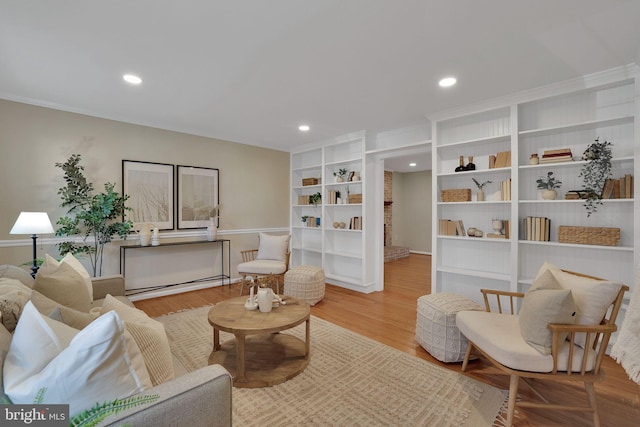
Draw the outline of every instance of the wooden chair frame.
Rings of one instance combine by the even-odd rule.
[[[268,286],[272,288],[275,282],[276,289],[276,293],[280,294],[280,284],[281,280],[284,287],[284,275],[289,268],[290,250],[285,255],[285,271],[281,274],[259,274],[247,272],[240,272],[241,276],[240,296],[242,297],[245,287],[258,286]],[[258,253],[258,249],[242,250],[241,253],[243,263],[253,261],[256,259]]]
[[[507,426],[513,426],[515,407],[544,408],[556,410],[592,412],[593,416],[593,422],[596,427],[601,426],[596,401],[594,383],[604,381],[604,371],[601,366],[611,335],[617,329],[615,321],[622,303],[625,292],[630,289],[623,284],[608,313],[599,325],[577,325],[549,324],[548,328],[552,331],[552,344],[553,370],[548,373],[532,372],[515,370],[503,365],[492,358],[470,340],[468,344],[461,371],[466,371],[473,348],[488,360],[504,374],[510,375],[510,382],[507,419]],[[552,404],[533,387],[528,379],[537,379],[555,381],[576,381],[584,383],[589,405],[588,407]],[[482,289],[486,312],[492,312],[489,302],[491,296],[495,296],[497,303],[497,312],[506,315],[515,314],[515,302],[517,298],[523,298],[525,293]],[[575,337],[579,333],[586,333],[586,343],[593,339],[593,349],[596,353],[595,365],[591,371],[586,370],[589,352],[584,351],[580,363],[581,369],[575,373],[571,369],[575,358],[579,357],[573,353]],[[519,381],[520,377],[544,403],[516,401]],[[571,344],[568,363],[569,371],[558,371],[558,353],[563,342],[565,333],[569,333],[568,338]],[[509,299],[510,312],[503,312],[501,297],[505,297]],[[569,274],[598,279],[594,277],[567,271]]]

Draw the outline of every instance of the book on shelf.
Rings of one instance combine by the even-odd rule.
[[[573,156],[571,150],[568,148],[564,148],[560,149],[546,150],[543,153],[541,160],[540,158],[540,163],[546,163],[565,162],[573,160]]]
[[[511,165],[511,151],[505,151],[501,152],[498,152],[495,157],[495,161],[494,162],[493,167],[491,167],[491,156],[490,159],[490,168],[498,168],[510,167]]]
[[[618,199],[633,198],[634,188],[634,178],[632,174],[625,174],[625,176],[618,179],[611,178],[606,180],[601,195],[601,199]]]
[[[456,236],[456,235],[461,236],[466,236],[466,234],[462,220],[456,220],[440,219],[439,222],[439,235]]]
[[[300,195],[302,196],[298,196],[298,205],[308,205],[310,204],[310,200],[308,195]]]
[[[349,229],[354,230],[362,230],[362,217],[358,216],[350,218],[350,222]]]
[[[523,229],[524,231],[524,240],[537,241],[550,241],[550,225],[551,219],[544,217],[535,217],[529,216],[524,219]]]
[[[511,179],[509,179],[505,181],[501,181],[500,185],[501,187],[501,200],[504,201],[510,201],[511,199]]]

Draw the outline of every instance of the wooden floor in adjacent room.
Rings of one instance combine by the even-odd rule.
[[[431,269],[431,256],[411,254],[408,258],[385,263],[385,291],[365,294],[327,285],[325,299],[311,309],[314,315],[395,348],[460,373],[460,363],[444,364],[431,357],[414,339],[415,332],[417,297],[430,293]],[[603,364],[607,377],[603,383],[595,384],[602,426],[621,427],[640,425],[640,386],[629,380],[624,370],[611,359],[607,357]],[[151,316],[157,316],[180,310],[210,305],[225,299],[239,295],[239,288],[233,284],[231,288],[224,286],[135,302],[136,306]],[[515,426],[592,426],[591,418],[588,414],[544,410],[524,409],[519,411]],[[538,390],[549,399],[565,402],[573,401],[579,404],[587,403],[584,389],[574,384],[559,384],[538,382]],[[496,374],[496,369],[481,361],[470,362],[469,376],[506,390],[509,384],[508,377]],[[528,399],[534,399],[526,386],[522,384],[520,392]]]

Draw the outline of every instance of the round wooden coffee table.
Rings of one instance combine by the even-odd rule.
[[[286,305],[275,306],[270,313],[263,313],[258,310],[250,311],[243,308],[248,297],[238,297],[218,303],[209,310],[208,319],[213,328],[213,350],[209,358],[209,364],[221,364],[232,374],[234,386],[248,388],[267,387],[287,381],[303,371],[308,364],[310,355],[310,306],[304,302],[293,298],[286,299]],[[305,341],[291,335],[277,333],[298,325],[306,321],[306,332]],[[234,334],[235,338],[220,344],[219,330]]]

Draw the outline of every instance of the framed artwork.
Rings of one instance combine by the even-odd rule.
[[[130,196],[125,205],[133,210],[125,211],[124,220],[130,220],[134,223],[134,227],[142,223],[151,223],[161,230],[174,230],[174,165],[168,164],[127,160],[122,160],[122,178],[123,194]]]
[[[219,170],[215,168],[208,168],[177,165],[177,203],[178,229],[201,228],[207,227],[213,208],[219,205]],[[216,227],[219,225],[219,215],[218,220]]]

